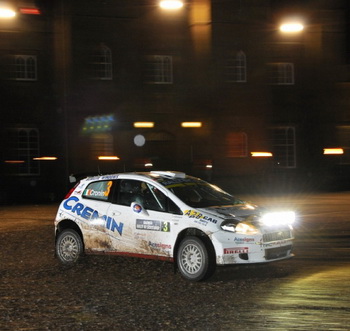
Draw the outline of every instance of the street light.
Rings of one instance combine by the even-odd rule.
[[[12,18],[16,16],[16,12],[12,9],[8,7],[3,7],[0,3],[0,18]]]
[[[16,16],[16,11],[15,9],[9,2],[5,1],[0,1],[0,19],[5,18],[12,18]]]
[[[323,154],[326,155],[340,155],[344,154],[344,152],[343,148],[324,148],[323,150]]]
[[[162,9],[173,10],[179,9],[183,7],[184,4],[183,1],[177,0],[161,0],[159,4]]]
[[[181,125],[184,128],[201,128],[202,126],[202,122],[182,122]]]
[[[294,33],[301,32],[304,28],[303,24],[299,22],[289,22],[281,24],[280,29],[281,32],[288,33]]]

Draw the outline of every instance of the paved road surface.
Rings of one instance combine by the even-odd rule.
[[[88,257],[72,268],[62,267],[54,257],[53,220],[57,206],[22,206],[2,207],[0,215],[0,330],[350,330],[350,203],[350,193],[327,194],[274,197],[249,196],[245,198],[273,206],[282,205],[294,208],[299,213],[299,222],[296,226],[295,259],[267,265],[220,268],[210,281],[199,283],[192,283],[182,279],[179,274],[174,274],[172,265],[164,262],[117,257]]]

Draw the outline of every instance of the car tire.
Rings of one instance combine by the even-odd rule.
[[[56,242],[56,254],[59,259],[63,264],[67,265],[71,265],[77,262],[83,253],[83,244],[81,236],[74,230],[70,229],[64,229],[58,236]]]
[[[188,280],[193,281],[200,281],[208,278],[214,273],[216,265],[214,255],[200,238],[192,236],[184,238],[181,242],[178,249],[177,254],[177,265],[180,272],[183,277]]]

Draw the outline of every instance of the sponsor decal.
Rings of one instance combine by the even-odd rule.
[[[96,219],[103,219],[105,222],[105,227],[109,230],[113,232],[117,232],[122,235],[124,223],[120,222],[116,222],[113,218],[106,215],[101,215],[98,211],[94,209],[84,205],[83,203],[79,202],[79,198],[72,196],[66,200],[63,204],[63,208],[68,211],[88,221],[92,221]]]
[[[101,176],[94,176],[87,178],[90,180],[111,180],[119,178],[119,176],[117,175],[105,175]],[[84,183],[81,184],[84,185]]]
[[[248,253],[248,247],[237,247],[233,248],[224,248],[224,254],[233,254]]]
[[[260,244],[264,247],[269,247],[280,246],[288,244],[293,240],[290,239],[285,239],[287,240],[282,240],[276,241],[269,243],[262,243]]]
[[[157,243],[149,241],[148,244],[151,248],[165,250],[169,250],[171,249],[171,245],[169,244]]]
[[[153,231],[170,232],[170,222],[166,222],[155,220],[149,220],[137,219],[136,222],[136,229]]]
[[[142,211],[142,207],[138,204],[135,204],[133,207],[133,211],[137,213],[140,213]]]
[[[116,179],[120,176],[116,175],[105,175],[101,177],[102,180],[106,180],[111,179],[109,180],[113,179]]]
[[[254,243],[254,238],[250,238],[246,237],[242,238],[235,237],[234,239],[235,243]]]
[[[84,193],[85,196],[90,197],[106,197],[106,199],[109,195],[111,187],[113,183],[112,181],[109,181],[107,184],[106,190],[101,191],[103,190],[86,189]]]
[[[211,222],[215,224],[217,223],[217,220],[215,219],[202,214],[203,213],[198,212],[194,210],[185,210],[184,213],[184,215],[189,217],[190,218],[194,218],[194,219],[202,221]]]

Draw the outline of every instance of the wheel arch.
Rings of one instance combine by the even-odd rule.
[[[214,246],[209,236],[204,232],[196,228],[187,228],[185,229],[179,233],[175,243],[173,252],[174,264],[174,271],[178,270],[177,263],[177,255],[178,249],[182,240],[186,237],[189,236],[193,236],[197,237],[202,240],[202,241],[205,245],[208,251],[208,255],[214,260],[212,261],[216,261],[216,255]]]
[[[71,220],[67,219],[59,222],[57,225],[55,236],[55,243],[57,240],[58,234],[62,232],[62,231],[66,229],[70,229],[74,230],[78,233],[82,240],[84,246],[84,239],[83,234],[78,224]]]

